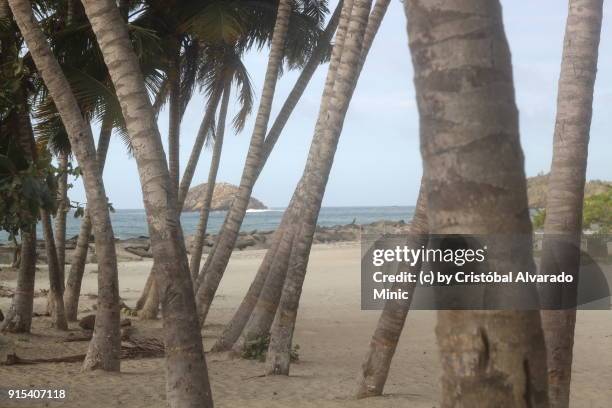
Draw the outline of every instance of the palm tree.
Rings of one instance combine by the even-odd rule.
[[[170,178],[159,131],[155,122],[155,114],[148,97],[143,76],[128,36],[128,31],[113,0],[84,0],[83,4],[108,68],[123,111],[138,167],[149,228],[155,264],[155,283],[161,296],[165,332],[167,399],[170,406],[193,406],[212,407],[212,398],[196,311],[183,236],[178,218],[176,196],[170,189]]]
[[[580,267],[580,244],[582,229],[582,215],[594,86],[597,72],[598,52],[601,31],[603,0],[570,0],[559,84],[557,114],[554,138],[553,157],[549,179],[546,208],[545,233],[541,271],[546,274],[573,271],[576,283],[579,278],[578,271]],[[570,387],[576,310],[574,308],[577,294],[576,285],[562,290],[554,288],[545,288],[541,291],[544,307],[556,308],[562,307],[563,299],[570,299],[570,310],[543,310],[541,314],[547,349],[549,395],[551,407],[564,408],[569,406]],[[564,293],[567,289],[572,293]]]
[[[284,53],[292,2],[288,0],[281,0],[279,4],[272,43],[260,103],[238,192],[226,217],[226,222],[232,232],[228,235],[220,233],[215,244],[215,248],[220,248],[219,252],[215,251],[207,258],[204,277],[210,283],[201,285],[197,290],[198,312],[201,323],[205,320],[209,307],[227,262],[226,256],[231,253],[247,207],[259,166],[260,162],[277,81]],[[210,270],[206,265],[211,265]],[[221,257],[217,257],[219,253]]]
[[[513,270],[530,271],[535,270],[532,251],[532,229],[528,211],[524,159],[519,140],[518,112],[515,101],[510,52],[503,28],[502,10],[499,1],[447,0],[434,3],[410,0],[405,2],[409,43],[415,75],[415,84],[420,120],[421,150],[423,157],[430,234],[470,234],[494,236],[500,241],[488,249],[488,271]],[[516,406],[547,407],[546,355],[539,311],[463,311],[452,311],[439,311],[436,331],[443,371],[441,406]],[[492,300],[502,304],[505,300],[493,295]]]
[[[215,351],[226,350],[232,348],[234,353],[240,355],[243,346],[253,340],[268,334],[278,307],[291,253],[293,242],[297,232],[293,227],[300,220],[301,212],[301,205],[304,193],[303,178],[298,185],[289,205],[276,232],[271,246],[267,253],[249,290],[239,308],[214,347]],[[351,5],[342,8],[342,15],[337,8],[336,13],[340,21],[330,67],[323,99],[324,106],[320,112],[326,111],[325,105],[329,100],[340,58],[339,54],[345,37]],[[371,45],[379,25],[390,1],[382,0],[377,2],[372,12],[365,35],[363,52],[360,62],[360,70]]]
[[[87,197],[94,226],[99,264],[99,291],[97,316],[93,336],[84,365],[86,369],[100,368],[115,371],[119,369],[120,338],[119,333],[119,302],[117,268],[114,240],[104,186],[95,157],[95,147],[90,128],[85,121],[75,98],[57,60],[53,54],[47,40],[33,16],[31,3],[26,0],[10,0],[9,5],[34,61],[61,116],[77,159],[82,167]]]
[[[413,293],[416,285],[408,283],[398,283],[392,289],[400,288],[410,293],[410,300],[390,300],[386,301],[375,331],[369,345],[369,349],[363,364],[356,394],[357,398],[363,398],[382,395],[389,372],[393,356],[397,347],[406,318],[409,311]],[[427,244],[428,225],[427,220],[425,186],[421,183],[419,195],[408,235],[407,248],[418,248]],[[418,272],[421,268],[421,263],[417,262],[411,269]]]
[[[312,143],[305,169],[301,181],[303,194],[297,202],[301,210],[299,220],[294,228],[295,236],[291,245],[291,254],[289,258],[285,281],[276,317],[272,326],[266,362],[268,374],[281,375],[288,375],[290,366],[290,354],[296,315],[317,220],[329,174],[333,163],[333,159],[346,114],[362,68],[363,54],[369,47],[365,35],[372,4],[372,0],[355,0],[352,5],[347,1],[345,5],[350,13],[346,36],[339,48],[334,50],[332,57],[340,58],[336,71],[330,70]]]

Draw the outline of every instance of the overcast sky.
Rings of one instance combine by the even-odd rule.
[[[422,167],[418,142],[418,121],[403,9],[400,0],[393,0],[368,58],[349,110],[324,199],[324,206],[366,206],[413,205],[416,200]],[[521,138],[526,158],[526,172],[530,176],[549,169],[551,159],[557,83],[560,66],[567,0],[503,0],[505,26],[512,52],[518,105],[520,110]],[[311,140],[327,67],[321,65],[288,124],[254,190],[254,196],[273,208],[286,206],[302,172]],[[588,170],[588,179],[612,179],[612,5],[606,1],[595,96]],[[127,155],[119,138],[112,139],[104,175],[106,190],[115,208],[143,208],[140,186],[135,161]],[[237,135],[227,129],[218,180],[238,185],[253,124],[252,118],[242,133]],[[187,161],[204,109],[204,99],[197,95],[189,106],[181,130],[181,166]],[[245,62],[251,74],[257,99],[260,93],[267,59],[267,51],[248,55]],[[293,85],[298,73],[289,71],[280,79],[274,102],[273,119]],[[202,156],[194,178],[194,185],[206,181],[211,151],[207,150]],[[85,201],[82,185],[78,181],[70,193],[72,200]],[[159,125],[164,139],[167,134],[167,111],[160,115]]]

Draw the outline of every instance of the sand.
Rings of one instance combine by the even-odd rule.
[[[440,371],[434,333],[436,313],[427,311],[415,311],[410,313],[385,390],[385,396],[358,401],[352,397],[361,363],[380,312],[360,310],[359,244],[354,243],[314,246],[302,298],[294,342],[300,345],[300,362],[293,365],[290,377],[263,377],[263,363],[230,358],[224,353],[208,353],[207,358],[216,407],[286,407],[299,408],[400,407],[429,408],[439,406],[439,381]],[[0,407],[36,407],[49,406],[98,408],[107,407],[165,407],[164,359],[122,360],[122,373],[81,372],[79,363],[46,364],[0,367],[0,387],[67,389],[68,397],[64,402],[10,401],[0,398]],[[581,311],[578,318],[571,406],[578,408],[612,408],[612,311]],[[223,325],[228,321],[249,285],[265,251],[246,251],[234,253],[203,332],[205,347],[210,348]],[[16,345],[19,356],[32,358],[74,354],[86,351],[86,343],[58,343],[65,334],[49,328],[49,318],[35,318],[32,335],[7,335]],[[152,262],[120,263],[121,295],[129,306],[135,305]],[[96,293],[95,265],[88,265],[83,285],[82,315],[87,314],[94,302],[85,295]],[[136,326],[153,332],[161,330],[161,321],[146,323],[135,321]],[[45,269],[41,268],[37,276],[37,287],[48,287],[48,281]],[[0,272],[3,285],[15,287],[14,274]],[[0,298],[0,308],[6,311],[11,299]],[[45,303],[44,298],[37,298],[36,310],[43,311]]]

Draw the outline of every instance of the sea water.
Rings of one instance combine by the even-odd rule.
[[[338,225],[345,225],[353,222],[362,225],[384,220],[389,221],[397,221],[401,220],[408,222],[413,218],[414,206],[386,206],[384,207],[323,207],[318,217],[318,225],[328,227]],[[134,238],[141,236],[148,236],[145,211],[141,209],[117,209],[111,216],[113,229],[116,237],[120,239]],[[280,222],[284,212],[285,208],[273,208],[265,210],[248,210],[242,225],[242,231],[270,231],[276,229]],[[181,222],[185,235],[192,235],[196,230],[199,217],[199,212],[184,212],[181,217]],[[217,233],[222,225],[226,215],[226,211],[215,211],[210,214],[207,232],[213,234]],[[67,237],[78,235],[81,219],[75,217],[72,211],[67,218]],[[0,241],[7,241],[7,233],[0,232]],[[39,224],[38,229],[38,238],[43,239]]]

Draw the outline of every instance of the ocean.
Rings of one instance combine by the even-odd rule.
[[[331,226],[348,224],[354,221],[358,224],[367,224],[382,220],[393,221],[403,220],[407,222],[413,218],[414,206],[386,206],[384,207],[323,207],[318,218],[318,225],[327,227]],[[141,210],[117,209],[111,216],[114,233],[117,238],[124,239],[148,235],[145,212]],[[265,231],[274,230],[279,225],[285,208],[272,208],[267,210],[249,210],[242,225],[242,231],[250,231],[254,230]],[[196,230],[199,216],[199,212],[187,212],[182,214],[181,221],[185,235],[192,235]],[[218,232],[224,220],[226,211],[215,211],[210,214],[207,232],[214,234]],[[81,218],[74,218],[72,211],[67,217],[67,237],[78,236]],[[7,233],[0,232],[0,241],[7,241]],[[39,225],[37,238],[42,239],[42,233]]]

